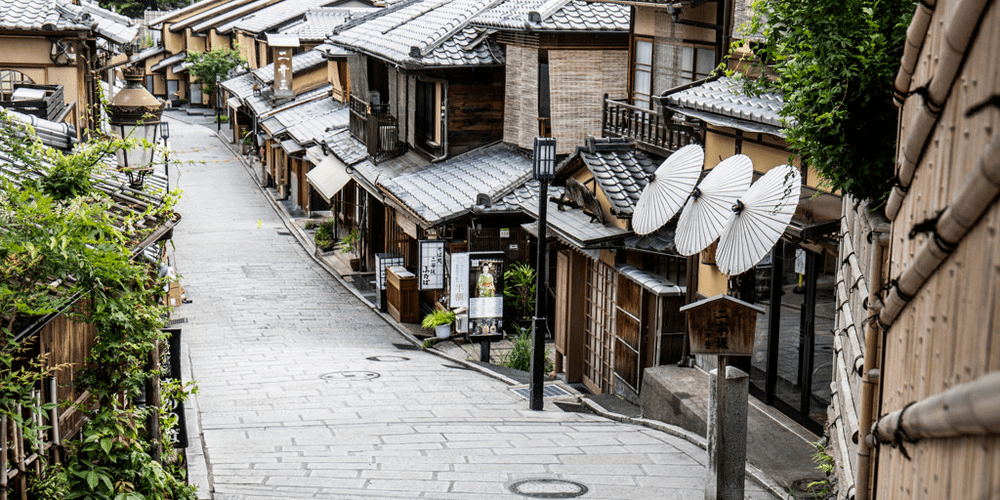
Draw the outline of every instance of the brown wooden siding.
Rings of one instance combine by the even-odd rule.
[[[501,67],[459,72],[449,75],[447,89],[448,111],[447,129],[448,155],[453,156],[503,139],[504,83],[504,71]]]

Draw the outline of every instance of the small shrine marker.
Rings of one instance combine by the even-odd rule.
[[[727,356],[750,356],[753,352],[757,314],[767,312],[762,308],[723,294],[686,305],[678,309],[688,315],[689,335],[692,354],[717,354],[718,367],[715,377],[714,392],[710,389],[708,433],[709,449],[709,476],[706,482],[705,499],[744,499],[748,389],[749,376],[735,367],[726,367]],[[725,390],[727,384],[733,386],[730,391]]]

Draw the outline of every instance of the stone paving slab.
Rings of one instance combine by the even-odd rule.
[[[190,464],[194,475],[205,474],[201,496],[218,500],[372,498],[431,498],[442,499],[523,498],[509,490],[512,483],[524,479],[561,479],[586,485],[588,499],[703,498],[705,450],[670,434],[585,413],[564,413],[549,402],[543,412],[528,411],[527,401],[508,390],[509,385],[474,371],[453,369],[451,361],[419,350],[400,350],[393,345],[405,341],[395,329],[318,265],[287,231],[288,227],[242,164],[206,127],[170,120],[175,157],[188,162],[171,172],[184,194],[178,208],[184,218],[175,231],[171,256],[191,302],[175,309],[173,318],[184,318],[182,338],[188,371],[200,387],[189,416],[199,434],[191,437],[203,446],[204,465]],[[748,481],[748,498],[773,498],[759,486]]]

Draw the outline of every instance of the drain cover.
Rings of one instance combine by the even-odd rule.
[[[574,498],[582,496],[590,490],[583,484],[571,481],[556,479],[526,479],[517,481],[509,485],[508,489],[512,492],[525,497],[536,498],[556,499],[567,498]]]
[[[553,384],[545,384],[543,387],[543,398],[568,396],[573,395],[560,386]],[[511,388],[511,391],[525,399],[529,399],[530,395],[530,387]]]
[[[409,361],[410,359],[406,357],[402,356],[394,355],[379,355],[365,358],[370,361],[383,362],[398,362]]]
[[[338,372],[333,372],[321,375],[320,378],[324,380],[372,380],[380,377],[380,374],[374,372],[358,371],[342,371]]]

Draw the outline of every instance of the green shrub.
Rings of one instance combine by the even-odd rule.
[[[313,237],[316,245],[320,248],[325,251],[331,250],[335,246],[336,242],[334,235],[334,221],[327,221],[319,224],[317,227]]]
[[[443,325],[448,325],[454,322],[456,318],[456,314],[450,310],[440,310],[436,309],[425,316],[422,321],[421,326],[426,329],[431,329]]]

